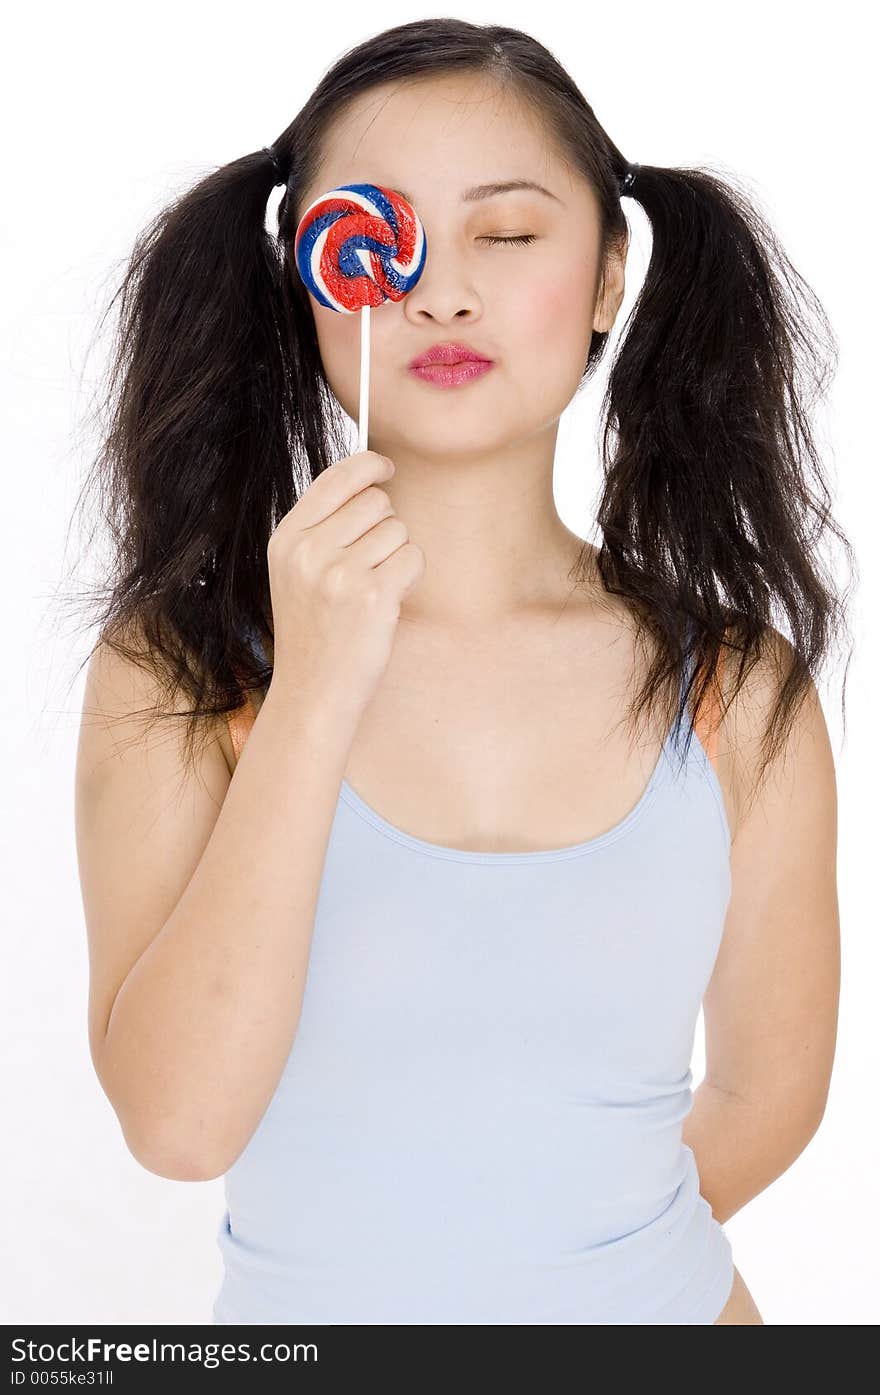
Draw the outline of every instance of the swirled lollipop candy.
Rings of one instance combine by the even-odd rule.
[[[331,190],[313,201],[302,215],[293,241],[297,269],[307,288],[321,305],[345,314],[362,311],[359,434],[359,451],[367,450],[369,385],[369,340],[370,308],[390,300],[399,301],[416,285],[425,265],[427,245],[423,224],[413,208],[399,193],[374,184],[356,183]]]

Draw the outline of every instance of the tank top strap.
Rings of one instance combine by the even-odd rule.
[[[260,637],[259,632],[255,626],[249,625],[246,631],[246,639],[255,655],[260,663],[268,667],[269,663],[265,648]]]

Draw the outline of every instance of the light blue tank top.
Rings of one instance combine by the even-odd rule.
[[[226,1206],[217,1235],[225,1272],[212,1312],[217,1324],[713,1324],[730,1296],[734,1275],[731,1245],[700,1191],[694,1152],[682,1142],[680,1125],[692,1106],[691,1063],[698,1013],[719,949],[730,892],[730,835],[719,781],[696,731],[685,744],[685,725],[670,732],[643,796],[617,826],[585,842],[551,851],[486,853],[434,845],[392,826],[343,781],[323,867],[299,1026],[276,1091],[249,1142],[224,1179]]]

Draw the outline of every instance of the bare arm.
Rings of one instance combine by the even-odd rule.
[[[272,1097],[294,1039],[299,1020],[320,879],[340,784],[358,718],[307,690],[294,695],[269,689],[232,778],[218,744],[203,758],[198,779],[181,785],[179,753],[166,725],[148,742],[133,738],[129,722],[107,723],[107,715],[127,705],[142,681],[119,669],[120,660],[104,658],[90,668],[77,768],[77,841],[91,960],[89,1030],[94,1065],[133,1154],[149,1171],[178,1180],[199,1180],[224,1173],[243,1149]],[[154,701],[143,688],[139,708]]]
[[[227,1171],[249,1141],[276,1089],[298,1027],[323,866],[345,765],[363,711],[389,662],[403,599],[422,574],[426,561],[381,486],[393,474],[393,463],[374,452],[359,452],[325,468],[276,527],[266,547],[274,624],[272,682],[232,775],[217,739],[211,742],[194,771],[181,757],[185,718],[165,718],[147,741],[137,731],[140,715],[161,707],[157,676],[102,644],[90,661],[77,765],[76,800],[77,844],[90,951],[89,1039],[96,1071],[121,1123],[130,1150],[150,1171],[181,1180],[213,1177]]]
[[[706,1072],[683,1128],[683,1140],[693,1149],[701,1178],[701,1191],[722,1223],[781,1175],[807,1146],[823,1118],[835,1055],[840,978],[840,939],[836,873],[837,805],[833,756],[818,694],[813,686],[795,723],[786,748],[767,777],[766,785],[737,827],[731,848],[732,894],[719,955],[703,1002],[706,1033]],[[735,739],[744,771],[754,770],[754,755],[772,695],[772,678],[759,664],[737,717]]]

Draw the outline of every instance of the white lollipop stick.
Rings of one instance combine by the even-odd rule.
[[[358,453],[367,451],[368,430],[369,388],[370,364],[370,305],[366,304],[361,309],[361,343]]]

